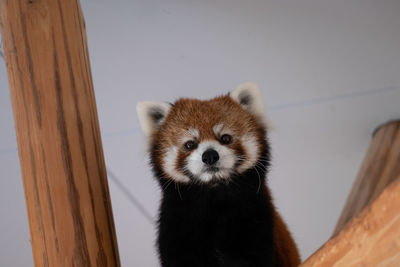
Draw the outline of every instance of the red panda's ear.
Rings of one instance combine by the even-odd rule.
[[[146,136],[150,136],[162,123],[168,114],[172,106],[168,103],[164,102],[139,102],[136,107],[136,109],[140,125],[143,131]]]
[[[256,84],[251,82],[247,82],[240,85],[234,91],[230,93],[230,97],[235,101],[239,103],[243,108],[259,118],[261,122],[265,123],[265,117],[263,101],[262,95],[260,90]]]

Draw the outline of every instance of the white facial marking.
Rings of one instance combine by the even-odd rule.
[[[245,152],[245,158],[243,162],[238,168],[238,172],[241,173],[245,171],[250,168],[254,167],[258,159],[260,151],[258,143],[256,137],[253,135],[246,135],[241,138],[242,147],[244,148]]]
[[[217,123],[219,124],[214,125],[213,130],[216,136],[217,134],[217,136],[220,135],[224,127],[225,126],[221,123]]]
[[[195,140],[199,138],[199,132],[196,128],[192,128],[192,127],[185,131],[184,131],[183,135],[180,138],[180,142],[183,144],[188,141],[191,140]]]
[[[234,132],[230,129],[224,126],[224,124],[220,123],[217,124],[213,126],[213,131],[215,135],[220,137],[221,136],[224,134],[227,134],[234,135]]]
[[[176,167],[176,163],[178,152],[178,147],[174,146],[167,149],[166,150],[163,160],[163,171],[173,179],[180,182],[189,182],[190,180],[188,177],[178,171]]]
[[[199,131],[195,128],[189,128],[188,133],[189,131],[190,135],[193,135],[191,136],[197,139],[199,138]]]
[[[236,159],[234,152],[229,148],[220,144],[215,141],[207,141],[199,144],[197,149],[191,153],[191,154],[187,159],[187,164],[186,168],[195,176],[202,181],[207,182],[214,178],[224,179],[228,178],[234,166]],[[208,149],[214,149],[219,155],[219,159],[214,166],[220,169],[216,172],[211,172],[213,173],[207,171],[207,166],[203,163],[202,158],[203,153]]]

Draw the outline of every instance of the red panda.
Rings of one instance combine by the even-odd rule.
[[[172,104],[161,102],[142,102],[137,105],[137,111],[141,128],[147,136],[149,144],[150,160],[153,172],[159,183],[162,190],[162,198],[159,212],[157,245],[161,266],[166,267],[229,267],[296,266],[300,264],[300,257],[294,240],[273,204],[266,180],[266,176],[270,162],[270,149],[266,136],[267,130],[261,93],[254,83],[245,83],[229,94],[208,100],[201,100],[182,98]]]

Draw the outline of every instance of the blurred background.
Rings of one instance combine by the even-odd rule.
[[[140,130],[135,110],[136,102],[147,100],[173,101],[182,96],[206,99],[233,90],[240,82],[251,81],[258,83],[263,93],[267,113],[273,129],[269,133],[273,154],[272,168],[268,178],[276,204],[289,226],[298,244],[303,260],[321,246],[331,235],[371,139],[371,135],[376,126],[391,119],[400,118],[400,1],[396,0],[300,0],[261,0],[257,1],[217,0],[211,1],[81,0],[86,22],[90,57],[100,123],[122,266],[159,266],[154,244],[156,235],[154,223],[161,191],[151,174],[145,151],[144,138]],[[0,213],[0,266],[33,266],[26,212],[4,59],[0,57]]]

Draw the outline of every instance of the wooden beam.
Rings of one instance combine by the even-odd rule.
[[[335,228],[334,235],[338,234],[343,227],[348,222],[369,204],[373,202],[383,191],[387,186],[400,177],[400,121],[392,121],[383,125],[376,130],[356,180],[349,195],[344,208]]]
[[[315,253],[300,266],[304,267],[313,266],[313,267],[338,266],[348,267],[355,266],[400,266],[400,176],[396,176],[397,180],[391,185],[370,205],[365,209],[349,223],[345,225],[341,232],[327,242]]]
[[[35,266],[120,266],[108,186],[89,62],[84,21],[78,0],[0,0],[0,22],[17,138],[19,154],[27,207]]]

